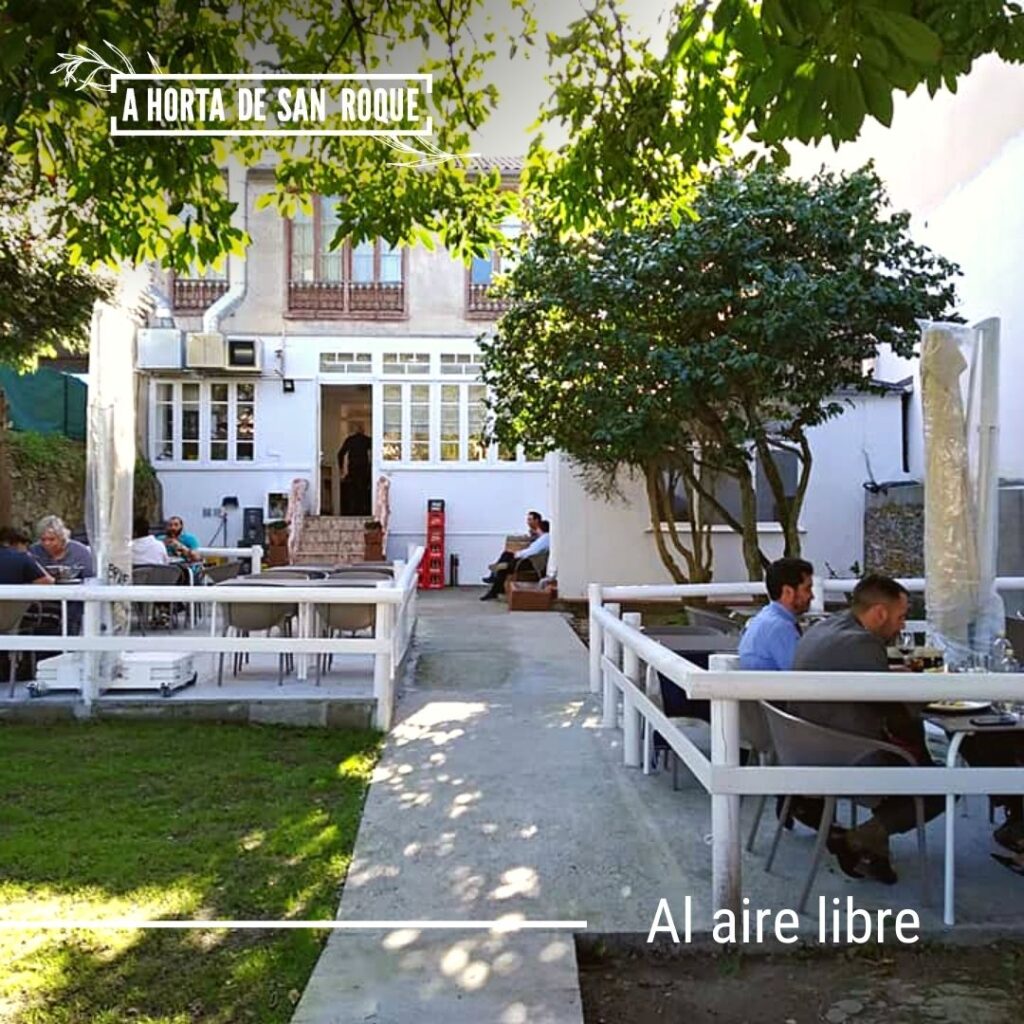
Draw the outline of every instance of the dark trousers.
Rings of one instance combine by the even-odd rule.
[[[960,751],[965,760],[972,766],[1003,767],[1018,767],[1024,765],[1024,734],[1005,732],[1001,733],[981,733],[965,736]],[[1019,794],[993,796],[993,802],[1004,807],[1008,818],[1024,819],[1024,795]]]
[[[505,550],[496,561],[501,567],[493,571],[494,581],[491,586],[490,593],[496,595],[503,593],[506,581],[508,576],[515,568],[517,561],[515,554]]]

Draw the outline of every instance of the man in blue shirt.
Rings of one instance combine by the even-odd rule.
[[[799,558],[782,558],[769,565],[765,578],[770,603],[747,624],[739,644],[740,667],[744,670],[785,671],[792,669],[797,644],[800,638],[797,619],[809,609],[812,597],[813,564]]]

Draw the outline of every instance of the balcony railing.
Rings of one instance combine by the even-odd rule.
[[[364,283],[342,282],[313,282],[289,281],[288,308],[290,313],[333,316],[345,315],[370,317],[403,315],[405,311],[404,282],[374,282]]]
[[[491,290],[492,286],[488,283],[484,284],[470,283],[467,302],[467,310],[470,314],[498,316],[507,309],[509,304],[507,299],[493,295]]]
[[[204,311],[227,291],[228,283],[226,279],[186,278],[175,277],[173,283],[173,304],[176,311],[186,312],[193,311]]]

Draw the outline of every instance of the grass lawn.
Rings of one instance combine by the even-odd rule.
[[[380,740],[376,733],[165,722],[101,722],[42,726],[0,725],[0,917],[8,920],[111,917],[257,919],[334,917]],[[288,1021],[328,933],[324,931],[69,931],[0,931],[0,1021],[16,1024],[222,1024],[250,1021],[266,1024]]]

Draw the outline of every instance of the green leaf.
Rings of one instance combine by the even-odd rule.
[[[943,48],[941,39],[927,25],[910,15],[878,8],[866,8],[865,14],[874,24],[878,30],[888,38],[902,55],[912,62],[924,65],[936,63],[941,57]]]
[[[841,129],[840,137],[848,139],[854,138],[862,122],[867,109],[864,95],[857,72],[850,66],[836,68],[832,96],[832,109],[834,117]]]
[[[858,69],[862,89],[868,112],[886,127],[890,126],[893,115],[893,102],[891,85],[876,71],[865,65],[861,65]]]

